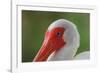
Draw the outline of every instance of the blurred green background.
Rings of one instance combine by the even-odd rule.
[[[45,32],[50,24],[54,21],[58,19],[66,19],[76,24],[77,27],[79,31],[80,35],[80,48],[78,50],[77,54],[83,51],[89,50],[89,46],[90,42],[89,41],[90,27],[89,23],[90,25],[89,21],[90,23],[89,19],[90,21],[90,14],[88,13],[80,13],[64,12],[54,12],[40,11],[36,11],[22,10],[22,62],[32,62],[32,61],[40,48],[41,47]]]

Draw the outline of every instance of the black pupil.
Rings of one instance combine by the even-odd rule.
[[[57,32],[57,36],[61,36],[61,33],[59,32]]]

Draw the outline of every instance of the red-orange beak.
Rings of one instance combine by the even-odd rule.
[[[51,42],[50,44],[50,39],[45,39],[43,43],[41,48],[40,49],[38,53],[34,59],[33,61],[46,61],[48,57],[51,53],[55,51],[55,49],[53,49]]]
[[[37,62],[40,61],[46,61],[52,52],[53,53],[55,51],[59,50],[65,43],[63,39],[64,28],[57,28],[49,32],[47,30],[44,41],[41,48],[40,49],[38,53],[35,57],[33,61]],[[58,34],[58,32],[59,32],[59,33]]]

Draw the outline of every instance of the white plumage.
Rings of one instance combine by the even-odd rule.
[[[42,45],[39,51],[33,61],[37,61],[35,62],[40,61],[58,61],[62,60],[60,61],[68,60],[83,59],[89,59],[90,53],[89,55],[89,51],[83,52],[77,55],[76,54],[78,49],[80,45],[80,36],[77,28],[75,24],[67,20],[63,19],[60,19],[55,21],[48,27],[48,31],[47,29],[46,34]]]
[[[90,57],[90,52],[88,51],[84,51],[86,52],[83,52],[79,54],[74,57],[75,60],[83,60],[91,58]]]
[[[50,25],[48,29],[49,31],[57,27],[62,27],[66,29],[64,33],[64,40],[68,43],[66,45],[62,47],[63,48],[58,51],[59,52],[54,52],[49,56],[48,61],[52,61],[65,60],[80,59],[89,59],[89,54],[90,56],[89,51],[83,52],[79,54],[76,56],[75,56],[80,44],[80,36],[77,28],[75,24],[67,20],[63,19],[58,19],[60,20],[57,20]]]

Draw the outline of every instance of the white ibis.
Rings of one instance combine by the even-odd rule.
[[[42,46],[39,51],[35,57],[33,61],[37,62],[42,61],[56,61],[63,60],[61,61],[66,60],[81,59],[88,59],[89,57],[89,52],[84,52],[76,56],[75,56],[80,44],[80,37],[79,33],[75,24],[65,19],[60,19],[55,21],[48,27],[48,28],[45,34],[45,36]]]

